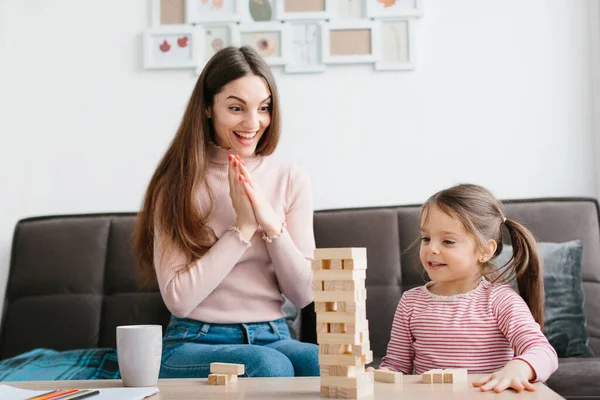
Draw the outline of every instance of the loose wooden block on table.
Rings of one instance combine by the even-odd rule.
[[[209,374],[208,377],[208,384],[215,385],[225,385],[231,383],[237,382],[237,377],[236,375],[228,374],[218,374],[214,373],[216,374]]]
[[[443,383],[463,383],[467,382],[468,378],[468,373],[467,369],[445,369],[443,372]]]
[[[422,374],[422,382],[425,383],[443,383],[443,370],[441,369],[432,369]]]
[[[240,375],[244,374],[244,364],[222,363],[215,363],[210,363],[210,372],[214,374]]]
[[[396,383],[402,383],[402,373],[393,371],[379,370],[375,370],[374,373],[374,380],[379,382]]]

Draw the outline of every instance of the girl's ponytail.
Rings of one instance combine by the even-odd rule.
[[[506,219],[504,222],[510,236],[513,249],[512,263],[510,263],[516,277],[520,294],[528,306],[535,320],[543,330],[544,322],[543,314],[544,312],[544,291],[543,282],[542,261],[537,246],[535,238],[529,230],[519,223],[511,220]]]

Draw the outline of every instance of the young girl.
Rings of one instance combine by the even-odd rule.
[[[314,251],[312,194],[308,177],[301,169],[289,163],[274,160],[270,156],[277,146],[280,130],[278,93],[271,70],[255,51],[247,47],[230,47],[217,52],[207,63],[195,86],[176,135],[150,181],[136,228],[136,250],[142,273],[150,281],[157,280],[163,301],[173,315],[164,335],[160,378],[207,377],[211,362],[244,363],[246,376],[306,376],[319,374],[317,345],[292,340],[282,312],[284,295],[300,308],[312,302],[310,259]]]
[[[472,384],[484,391],[494,390],[498,393],[508,388],[534,391],[533,381],[545,381],[558,367],[557,354],[543,334],[543,282],[540,258],[533,235],[522,225],[505,217],[501,203],[488,191],[480,186],[463,184],[435,193],[422,207],[420,215],[421,237],[420,260],[431,280],[427,285],[409,290],[401,297],[394,319],[386,356],[382,360],[381,368],[412,374],[419,374],[435,368],[466,368],[470,374],[487,374]],[[502,226],[509,232],[514,254],[507,265],[496,268],[492,261],[502,250]],[[521,296],[505,284],[516,277]]]

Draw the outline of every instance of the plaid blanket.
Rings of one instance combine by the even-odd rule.
[[[103,379],[120,379],[116,349],[109,348],[95,348],[65,351],[58,351],[47,349],[36,349],[5,360],[0,361],[0,381],[25,381],[48,380],[80,380]]]

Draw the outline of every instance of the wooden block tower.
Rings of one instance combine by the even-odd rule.
[[[319,361],[321,373],[321,397],[351,399],[355,399],[373,394],[374,386],[373,373],[365,371],[365,364],[372,362],[372,352],[370,348],[368,324],[366,317],[366,290],[365,283],[367,263],[365,248],[331,248],[327,249],[316,249],[313,264],[313,290],[317,327],[317,341],[319,345]]]

